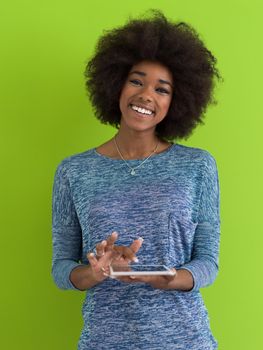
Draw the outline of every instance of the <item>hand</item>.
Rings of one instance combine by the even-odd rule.
[[[127,265],[131,262],[137,262],[139,261],[137,257],[136,258],[136,254],[142,246],[143,240],[141,237],[132,242],[132,243],[129,247],[123,246],[114,246],[114,250],[117,254],[113,261],[114,262],[118,264],[122,264]]]
[[[96,255],[97,257],[101,257],[106,253],[104,252],[112,251],[112,249],[115,253],[114,256],[114,260],[118,261],[118,262],[122,261],[131,262],[131,261],[138,262],[138,260],[135,255],[141,247],[143,240],[142,238],[133,241],[133,243],[128,247],[124,246],[120,246],[114,245],[118,237],[118,233],[114,232],[108,237],[108,239],[101,242],[96,245]]]
[[[119,277],[118,279],[122,281],[122,282],[131,283],[145,283],[150,284],[153,288],[162,289],[175,289],[174,286],[174,282],[176,278],[176,274],[175,275],[167,276],[137,276]],[[170,270],[174,273],[176,273],[176,269],[175,270],[174,268]]]
[[[87,257],[91,267],[93,276],[96,281],[100,282],[109,276],[109,267],[112,262],[118,262],[118,264],[127,264],[132,261],[137,262],[136,254],[142,245],[143,239],[140,238],[134,241],[129,247],[123,246],[116,246],[115,243],[118,237],[118,233],[114,232],[107,238],[108,239],[101,242],[96,245],[96,257],[93,252],[88,254]]]

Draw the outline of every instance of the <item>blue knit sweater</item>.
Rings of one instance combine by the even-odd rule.
[[[58,166],[55,175],[53,189],[52,214],[53,249],[52,274],[56,285],[62,289],[76,289],[69,279],[71,270],[81,264],[88,264],[86,254],[94,249],[96,244],[104,239],[114,231],[119,233],[118,245],[130,245],[132,241],[140,236],[144,238],[143,244],[137,255],[141,264],[162,264],[179,269],[186,269],[192,273],[195,285],[191,291],[165,290],[155,289],[144,283],[128,284],[109,278],[87,291],[82,310],[84,324],[78,345],[78,350],[120,350],[124,349],[171,350],[208,350],[217,349],[217,342],[211,333],[208,314],[199,289],[212,284],[217,275],[220,231],[218,171],[215,160],[211,154],[204,150],[173,143],[168,149],[161,153],[154,155],[138,168],[135,175],[131,175],[128,165],[121,159],[115,159],[99,154],[95,148],[63,159]],[[131,167],[137,167],[143,160],[127,160]]]

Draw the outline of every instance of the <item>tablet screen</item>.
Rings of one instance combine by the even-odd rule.
[[[169,268],[164,265],[142,265],[138,264],[120,265],[114,264],[110,266],[110,272],[112,276],[116,276],[143,275],[174,275],[176,274],[169,269]]]

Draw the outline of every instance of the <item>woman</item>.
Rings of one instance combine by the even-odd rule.
[[[61,161],[56,171],[53,190],[53,257],[52,272],[55,283],[63,289],[87,290],[83,308],[84,325],[78,346],[78,350],[99,349],[163,349],[204,350],[217,349],[217,342],[211,333],[207,311],[202,299],[199,289],[213,283],[217,275],[220,227],[219,208],[219,188],[217,167],[213,156],[207,151],[174,143],[170,140],[188,137],[202,120],[206,107],[214,101],[212,96],[215,79],[220,77],[215,65],[216,59],[204,45],[193,28],[186,24],[169,22],[160,12],[154,12],[152,17],[131,21],[124,26],[108,32],[100,39],[94,56],[88,63],[85,74],[87,87],[97,116],[102,122],[115,126],[118,130],[114,137],[96,148],[68,157]],[[116,260],[125,264],[133,260],[145,264],[165,264],[177,273],[172,277],[157,276],[125,277],[114,279],[109,277],[109,265]]]

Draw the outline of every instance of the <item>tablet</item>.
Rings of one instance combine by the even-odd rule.
[[[120,265],[114,264],[110,266],[110,275],[113,276],[139,276],[160,275],[175,276],[176,273],[170,270],[167,266],[163,265],[142,265],[138,264]]]

